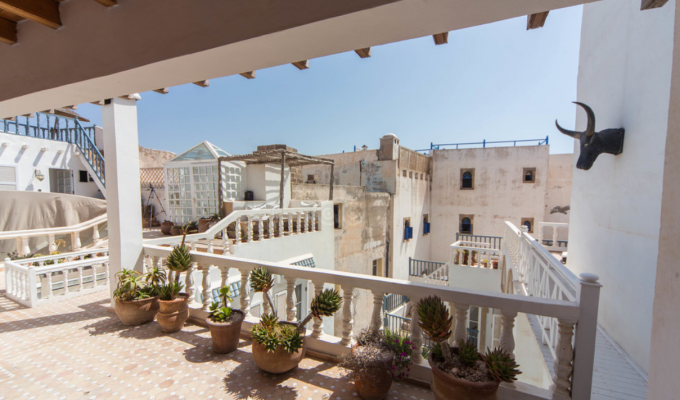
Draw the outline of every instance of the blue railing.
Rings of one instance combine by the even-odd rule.
[[[105,164],[104,159],[91,137],[87,133],[78,120],[75,120],[77,128],[76,133],[74,136],[74,142],[78,147],[104,187],[106,187],[105,174]]]
[[[440,150],[444,147],[451,147],[455,146],[455,149],[458,149],[462,146],[477,146],[481,145],[484,149],[488,145],[511,144],[516,147],[518,143],[536,143],[536,145],[549,145],[549,136],[547,136],[543,139],[525,139],[517,140],[495,141],[486,141],[485,139],[481,142],[456,143],[444,144],[435,144],[431,142],[430,149],[421,149],[415,151],[421,152],[425,152],[431,150]]]
[[[410,336],[411,332],[410,331],[411,318],[402,317],[395,315],[386,313],[383,320],[384,329],[399,335],[403,337]],[[421,334],[423,347],[427,348],[431,348],[432,342],[423,334]]]
[[[429,275],[438,269],[446,263],[439,262],[420,260],[409,258],[409,276],[415,276],[420,277]]]
[[[402,306],[410,301],[408,297],[404,295],[398,294],[389,294],[384,298],[383,305],[383,311],[387,313],[391,312]]]
[[[463,241],[475,243],[484,243],[489,244],[489,248],[499,250],[501,249],[502,237],[498,236],[473,235],[466,234],[456,233],[456,241]]]

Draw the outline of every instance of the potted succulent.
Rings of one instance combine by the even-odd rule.
[[[170,235],[171,233],[172,227],[173,229],[174,223],[173,222],[168,220],[164,220],[161,224],[161,231],[163,235]]]
[[[451,335],[452,318],[443,301],[438,296],[429,296],[421,300],[416,307],[420,321],[419,325],[427,336],[435,343],[429,356],[428,361],[432,369],[433,379],[431,388],[436,400],[456,399],[461,400],[495,400],[500,382],[511,382],[516,380],[516,375],[521,373],[513,357],[502,349],[487,350],[485,355],[481,355],[477,350],[476,344],[471,341],[458,341],[457,347],[451,348],[447,340]]]
[[[183,234],[184,226],[180,225],[174,225],[174,223],[170,230],[170,234],[173,236],[178,236]]]
[[[341,366],[354,372],[354,379],[357,392],[363,400],[381,400],[386,398],[392,385],[393,380],[401,380],[408,377],[410,370],[411,358],[414,347],[410,341],[409,337],[401,337],[387,330],[375,332],[364,331],[358,335],[356,344],[349,353],[342,358]]]
[[[183,236],[181,244],[174,247],[167,259],[165,265],[169,270],[174,272],[174,282],[167,282],[166,284],[158,286],[159,302],[159,308],[157,320],[160,325],[163,332],[170,333],[175,332],[180,330],[189,316],[188,307],[189,296],[185,293],[181,293],[183,286],[179,280],[182,272],[186,272],[190,269],[192,261],[189,249],[185,244],[186,235]]]
[[[210,223],[212,219],[207,217],[203,217],[198,220],[198,233],[202,233],[208,230]]]
[[[134,326],[153,321],[157,313],[159,308],[157,299],[155,295],[153,286],[147,285],[143,282],[142,276],[139,272],[128,269],[124,269],[116,274],[117,280],[117,284],[113,293],[114,303],[114,309],[121,322],[125,325]]]
[[[225,286],[219,289],[219,298],[221,302],[213,302],[210,307],[211,312],[205,321],[208,325],[211,333],[213,348],[214,353],[226,354],[235,351],[238,347],[241,328],[245,315],[242,311],[229,307],[227,303],[233,301],[230,292],[230,286]]]
[[[268,292],[274,286],[274,280],[266,268],[260,267],[253,270],[250,276],[252,289],[257,292],[262,292],[263,301],[267,301],[273,313],[262,314],[260,323],[252,327],[251,332],[253,340],[252,351],[255,363],[264,371],[274,374],[280,374],[296,368],[304,355],[304,344],[305,326],[313,318],[330,317],[341,308],[342,298],[336,290],[326,289],[315,296],[311,303],[309,315],[297,324],[289,322],[279,321],[274,311],[275,310]]]

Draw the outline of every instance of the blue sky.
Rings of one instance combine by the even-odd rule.
[[[555,117],[568,129],[574,125],[576,89],[582,7],[551,11],[544,28],[527,32],[525,17],[452,32],[447,45],[435,46],[431,36],[372,48],[372,58],[361,59],[353,51],[310,60],[310,69],[301,71],[290,64],[257,71],[256,79],[248,80],[238,75],[210,80],[210,87],[205,89],[191,84],[170,88],[170,94],[143,93],[138,105],[140,145],[179,153],[206,139],[233,154],[249,153],[262,144],[285,143],[306,154],[316,155],[350,151],[365,144],[372,148],[378,148],[380,137],[387,133],[396,133],[403,146],[413,149],[429,148],[430,143],[450,143],[541,138],[550,135],[551,153],[573,153],[573,140],[558,133],[554,126]],[[79,112],[101,125],[101,113],[98,106],[88,104],[80,107]]]

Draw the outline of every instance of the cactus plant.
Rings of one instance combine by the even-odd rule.
[[[484,359],[491,375],[497,380],[503,382],[510,382],[517,380],[516,376],[521,373],[516,362],[512,356],[511,356],[501,348],[495,348],[492,352],[488,347]]]
[[[180,245],[174,247],[172,251],[168,257],[165,263],[168,269],[175,272],[175,283],[179,282],[179,278],[181,273],[189,270],[191,266],[192,261],[188,246],[185,245],[186,233],[183,237]]]

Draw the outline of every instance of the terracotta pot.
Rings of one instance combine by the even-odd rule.
[[[160,308],[156,318],[163,332],[170,333],[181,330],[189,315],[188,306],[189,295],[182,293],[174,300],[165,301],[163,300],[158,300]]]
[[[199,219],[198,224],[198,233],[202,233],[207,231],[210,225],[211,219]]]
[[[181,227],[177,226],[173,226],[171,229],[171,235],[175,236],[182,235],[183,232],[182,231]]]
[[[162,223],[161,224],[161,231],[163,235],[170,235],[171,233],[171,231],[174,225],[172,222],[164,222]]]
[[[232,322],[228,323],[217,323],[210,320],[210,318],[206,318],[206,322],[209,327],[212,339],[213,350],[215,353],[224,354],[235,351],[238,347],[241,327],[245,314],[239,310],[233,309],[232,311],[234,318]]]
[[[428,359],[432,372],[433,378],[431,389],[436,400],[448,400],[452,399],[461,400],[497,400],[496,394],[500,383],[499,381],[481,382],[472,382],[455,377],[440,370],[432,360],[432,354]]]
[[[114,308],[116,313],[123,324],[129,326],[135,326],[144,324],[153,321],[159,309],[158,299],[154,297],[145,299],[126,301],[115,299]]]
[[[303,336],[303,347],[296,352],[292,354],[285,350],[282,346],[278,346],[274,352],[267,352],[266,347],[255,342],[252,343],[252,352],[254,360],[257,366],[268,373],[277,374],[282,374],[296,368],[304,356],[306,343]],[[292,324],[287,322],[278,322],[282,324]]]
[[[393,360],[393,353],[386,353],[386,357],[378,364],[365,370],[354,372],[354,379],[357,392],[362,399],[367,400],[382,400],[386,398],[391,388],[393,380],[389,370]],[[354,354],[358,345],[356,345],[351,349]]]

